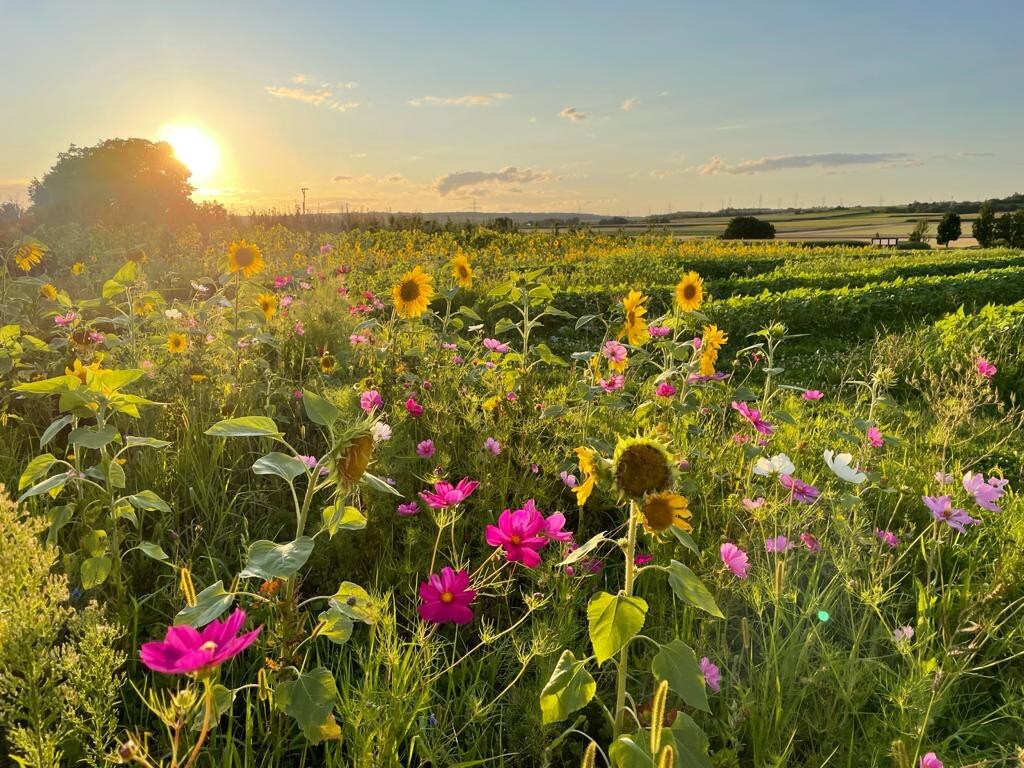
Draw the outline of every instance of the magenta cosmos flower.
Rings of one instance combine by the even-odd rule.
[[[891,549],[895,549],[899,546],[900,540],[892,531],[875,528],[875,536]]]
[[[405,403],[405,407],[408,414],[414,418],[418,418],[423,414],[424,410],[423,408],[414,398],[410,397]]]
[[[732,401],[731,406],[753,426],[757,432],[766,435],[771,435],[774,430],[773,426],[763,419],[759,410],[752,408],[743,402],[736,401]]]
[[[980,521],[969,516],[964,509],[952,508],[952,499],[949,495],[938,497],[922,496],[922,500],[935,519],[946,523],[959,532],[964,533],[966,526],[978,524]]]
[[[742,579],[746,579],[748,574],[749,564],[747,554],[741,549],[731,542],[724,542],[720,548],[720,556],[723,562],[736,577]]]
[[[433,492],[429,491],[420,492],[420,497],[431,507],[437,509],[458,505],[464,501],[478,487],[479,483],[464,477],[454,487],[451,483],[440,481],[435,483]]]
[[[719,668],[706,656],[701,658],[699,665],[705,684],[715,693],[719,693],[721,689],[721,676]]]
[[[811,504],[816,501],[820,493],[817,488],[802,481],[790,475],[783,475],[778,479],[782,485],[789,490],[791,495],[790,500]]]
[[[398,505],[396,509],[398,515],[401,516],[406,517],[415,515],[419,513],[419,504],[415,501],[410,501]]]
[[[490,351],[499,354],[503,354],[508,352],[510,348],[507,343],[503,343],[496,339],[492,338],[485,338],[483,341],[483,346]]]
[[[417,610],[421,619],[434,623],[453,623],[461,625],[472,622],[474,615],[470,605],[476,595],[476,591],[470,588],[470,578],[467,570],[454,571],[446,565],[439,574],[431,574],[427,581],[420,584],[419,591],[421,602]]]
[[[649,326],[648,330],[652,337],[659,338],[667,337],[671,332],[671,328],[665,326],[653,325]]]
[[[660,397],[666,398],[674,396],[678,390],[668,381],[664,381],[659,384],[656,389],[656,395]]]
[[[623,374],[613,374],[607,379],[602,378],[598,381],[599,385],[606,393],[610,393],[621,390],[624,386],[625,378]]]
[[[383,405],[383,399],[378,390],[369,390],[363,392],[360,397],[360,407],[365,413],[370,413]]]
[[[882,447],[884,443],[883,436],[879,429],[874,426],[870,426],[866,432],[867,440],[872,447],[878,448]]]
[[[964,475],[962,482],[964,489],[971,495],[978,506],[989,511],[998,512],[1003,511],[996,503],[1003,495],[1009,480],[991,477],[987,481],[981,473],[969,473]]]
[[[919,768],[944,768],[943,764],[934,752],[929,752],[921,757],[919,763]]]
[[[982,357],[976,359],[976,364],[978,372],[981,376],[987,379],[992,379],[996,374],[998,370],[996,366]]]
[[[421,441],[417,446],[416,451],[417,455],[422,458],[431,458],[435,453],[435,447],[433,441],[429,439]]]
[[[824,396],[822,391],[817,390],[807,390],[802,393],[801,397],[807,401],[815,401],[820,400]]]
[[[489,435],[485,441],[483,446],[485,450],[496,456],[501,454],[501,443]]]
[[[143,644],[140,649],[140,659],[145,666],[154,671],[166,674],[188,674],[207,673],[243,651],[253,643],[260,633],[262,626],[238,637],[239,632],[245,623],[246,615],[242,609],[236,609],[225,621],[214,620],[200,631],[190,626],[180,625],[168,627],[163,641],[152,641]]]
[[[822,544],[812,535],[806,532],[800,534],[800,540],[811,553],[817,553],[822,551]]]
[[[508,562],[520,562],[528,568],[533,568],[539,565],[541,561],[540,550],[547,545],[548,539],[545,533],[545,520],[535,506],[529,504],[513,511],[506,509],[499,515],[497,526],[487,525],[485,539],[489,545],[503,548]]]
[[[628,349],[616,340],[613,339],[606,342],[602,348],[602,355],[611,363],[620,364],[625,362],[628,355]]]

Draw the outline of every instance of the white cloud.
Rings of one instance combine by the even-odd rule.
[[[292,86],[265,86],[265,91],[273,97],[288,100],[296,101],[318,107],[323,106],[334,111],[347,112],[360,106],[359,102],[353,101],[342,101],[336,94],[337,90],[349,90],[358,86],[356,82],[338,83],[322,83],[318,86],[309,85],[309,76],[302,74],[291,77]]]
[[[587,119],[588,115],[580,111],[575,107],[567,107],[559,112],[560,116],[572,122],[578,122]]]
[[[309,78],[308,75],[301,73],[295,75],[291,78],[291,82],[298,84],[305,84],[309,82]]]
[[[787,155],[761,158],[754,160],[747,160],[734,165],[729,165],[719,156],[713,156],[709,161],[698,168],[700,174],[704,176],[715,175],[747,175],[785,170],[811,168],[834,168],[855,165],[883,165],[904,164],[915,162],[908,153],[824,153],[819,154]]]
[[[640,100],[636,98],[626,98],[622,103],[620,107],[622,111],[630,111]]]
[[[492,93],[451,97],[425,96],[409,100],[408,104],[415,107],[431,105],[448,106],[489,106],[497,102],[511,98],[511,94],[500,92],[492,92]]]
[[[332,181],[337,182],[345,181],[349,181],[353,179],[353,177],[349,175],[336,175],[332,177]]]
[[[531,183],[552,181],[556,177],[549,171],[535,171],[528,168],[520,169],[510,166],[498,171],[465,171],[448,174],[435,180],[434,187],[442,197],[454,193],[471,191],[475,194],[481,194],[485,192],[481,187],[498,186],[507,191],[521,191],[517,185]]]

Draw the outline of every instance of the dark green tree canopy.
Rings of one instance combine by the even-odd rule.
[[[172,225],[183,222],[194,214],[196,207],[190,196],[195,189],[187,182],[192,172],[174,156],[169,143],[130,138],[106,140],[94,146],[84,148],[73,145],[59,156],[55,165],[41,179],[33,179],[29,188],[32,215],[38,222],[66,222],[120,224],[144,221]]]
[[[941,245],[948,245],[948,243],[957,240],[961,235],[961,219],[960,215],[951,211],[946,213],[939,223],[937,229],[937,242]]]
[[[774,239],[776,233],[774,225],[770,223],[751,216],[737,216],[730,220],[722,237],[724,239]]]

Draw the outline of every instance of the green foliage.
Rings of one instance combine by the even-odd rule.
[[[756,218],[752,216],[735,216],[729,222],[721,238],[728,240],[757,239],[775,239],[775,228],[773,224]]]

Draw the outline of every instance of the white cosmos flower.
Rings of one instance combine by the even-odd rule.
[[[182,317],[182,313],[174,307],[170,309],[166,309],[164,313],[166,318],[170,320],[177,320]]]
[[[371,433],[375,443],[380,443],[389,440],[392,436],[392,430],[390,426],[383,422],[375,422],[371,428]]]
[[[842,480],[850,483],[857,484],[864,482],[867,478],[866,474],[852,467],[851,464],[853,458],[850,453],[842,453],[836,454],[831,450],[825,450],[823,456],[826,464],[833,473]]]
[[[788,456],[784,453],[780,453],[770,458],[761,457],[756,461],[753,471],[756,475],[769,476],[792,475],[795,471],[795,466]]]

